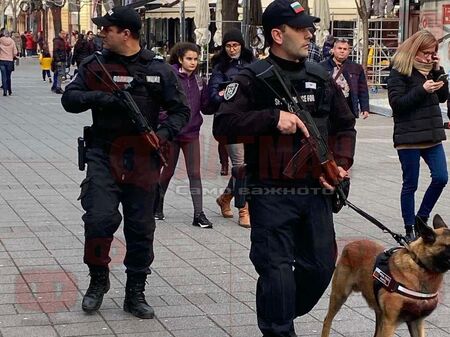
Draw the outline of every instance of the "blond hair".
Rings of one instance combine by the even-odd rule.
[[[412,71],[415,57],[416,57],[418,51],[422,51],[431,48],[435,47],[436,52],[438,44],[436,39],[430,31],[426,30],[422,30],[417,32],[403,42],[398,48],[392,59],[392,67],[399,72],[404,75],[411,76]]]

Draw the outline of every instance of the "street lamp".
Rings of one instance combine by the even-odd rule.
[[[186,24],[185,11],[185,0],[181,0],[180,3],[180,41],[183,42],[185,41],[185,28]]]

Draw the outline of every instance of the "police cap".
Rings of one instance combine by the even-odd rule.
[[[315,28],[315,23],[320,22],[320,18],[308,15],[302,5],[297,0],[275,0],[269,4],[262,15],[262,20],[263,28],[267,31],[285,24],[291,27],[300,28]]]
[[[129,29],[130,31],[137,32],[141,29],[141,20],[139,14],[132,8],[125,6],[120,6],[110,9],[105,15],[100,17],[92,18],[94,24],[100,27],[117,26],[124,29]]]

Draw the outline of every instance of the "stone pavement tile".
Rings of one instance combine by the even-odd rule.
[[[195,267],[204,267],[225,266],[229,266],[230,264],[229,262],[222,258],[217,256],[208,256],[208,257],[200,259],[195,259],[191,261],[189,261],[189,264]]]
[[[114,321],[135,320],[137,319],[132,315],[131,315],[120,308],[112,309],[107,309],[103,307],[103,304],[98,314],[106,321],[109,322]]]
[[[147,333],[134,333],[118,334],[117,337],[173,337],[173,335],[168,332],[164,331],[157,331],[159,332],[152,331],[151,336]]]
[[[216,325],[210,318],[205,315],[199,316],[174,317],[158,317],[161,323],[165,326],[167,330],[173,332],[173,331],[187,329],[185,328],[192,329],[210,327],[216,327]]]
[[[199,305],[199,308],[204,312],[210,315],[214,315],[227,314],[250,313],[254,313],[252,312],[254,311],[247,306],[241,303],[237,302],[237,303],[214,304]]]
[[[81,310],[79,311],[51,313],[48,314],[48,316],[50,321],[53,325],[57,325],[77,323],[98,322],[104,320],[99,314],[95,313],[91,314],[87,314]],[[104,312],[102,309],[102,316]]]
[[[14,260],[17,266],[21,267],[38,266],[42,266],[55,265],[55,259],[50,257],[41,257],[37,258],[17,258]]]
[[[217,303],[207,294],[187,294],[183,296],[191,303],[196,304],[194,305],[206,304],[210,304]]]
[[[227,303],[235,303],[239,301],[235,298],[235,294],[234,292],[232,293],[221,291],[223,292],[215,293],[210,293],[206,294],[214,301],[214,303],[222,304]]]
[[[333,321],[332,326],[333,330],[345,335],[352,333],[359,333],[367,335],[375,331],[375,322],[368,319],[363,320],[361,318],[357,319],[352,319],[336,321]],[[362,321],[365,324],[361,324]],[[320,324],[320,330],[321,328],[321,322]]]
[[[187,285],[177,286],[173,288],[179,293],[184,294],[182,295],[193,294],[200,294],[218,292],[222,292],[223,290],[219,287],[211,283],[204,285]]]
[[[22,326],[42,326],[49,325],[50,322],[46,314],[40,313],[36,313],[32,314],[7,315],[0,315],[0,328],[10,327],[15,326],[19,327]]]
[[[217,337],[229,337],[230,335],[221,329],[217,327],[212,327],[208,328],[201,328],[190,330],[192,329],[180,330],[172,331],[175,337],[212,337],[212,336]]]
[[[198,275],[187,275],[171,276],[167,276],[164,278],[168,284],[169,284],[175,287],[177,286],[190,285],[207,285],[211,283],[211,281],[206,278],[206,277],[200,274],[196,274]]]
[[[116,320],[108,322],[109,325],[114,332],[115,333],[125,333],[129,332],[136,333],[141,333],[146,332],[151,336],[153,331],[164,331],[163,325],[156,319],[136,319],[131,320],[127,320],[117,321]]]
[[[225,326],[224,328],[229,334],[230,336],[235,337],[261,337],[262,334],[256,324],[251,324],[253,325],[241,326],[231,326],[233,327]],[[302,335],[298,335],[302,337],[304,336]]]
[[[6,315],[15,314],[17,313],[13,305],[11,304],[4,304],[0,305],[0,315]]]
[[[189,275],[193,275],[202,276],[203,273],[202,273],[198,271],[194,268],[190,266],[184,267],[186,268],[178,267],[172,267],[166,266],[166,268],[154,268],[155,271],[159,276],[164,277],[170,276]]]
[[[225,327],[246,326],[257,326],[257,320],[256,313],[252,312],[253,313],[239,313],[235,314],[217,315],[210,315],[210,319],[214,321],[219,326]]]
[[[19,327],[15,327],[11,327],[5,328],[0,329],[2,337],[56,337],[58,336],[53,326],[35,326]]]
[[[111,329],[103,322],[90,322],[88,323],[80,323],[68,324],[54,325],[54,327],[58,333],[61,337],[76,336],[88,336],[103,335],[112,334]]]
[[[189,304],[185,305],[177,305],[165,306],[155,307],[156,316],[159,318],[174,317],[200,316],[204,315],[204,313],[196,306],[192,304]]]
[[[185,296],[179,295],[165,295],[161,296],[161,298],[166,304],[170,306],[179,305],[190,305],[191,303]]]
[[[6,239],[2,240],[2,243],[7,250],[9,251],[38,250],[45,250],[45,248],[39,240],[34,238],[23,238],[21,239]]]

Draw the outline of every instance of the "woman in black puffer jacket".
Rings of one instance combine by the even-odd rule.
[[[397,150],[403,173],[403,182],[401,194],[401,208],[407,237],[410,241],[415,238],[414,226],[419,221],[426,222],[431,212],[448,180],[446,160],[442,142],[446,137],[439,103],[448,100],[448,81],[439,76],[444,74],[443,68],[439,66],[439,58],[436,53],[438,44],[436,38],[428,31],[424,30],[416,33],[405,41],[398,49],[392,60],[392,68],[388,81],[388,90],[389,102],[393,112],[394,124],[394,145]],[[421,156],[430,169],[432,180],[425,194],[417,214],[415,212],[415,202],[414,197],[418,184]]]

